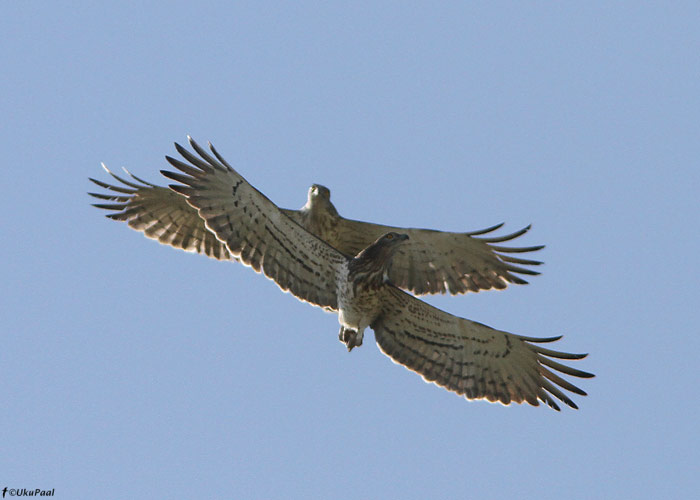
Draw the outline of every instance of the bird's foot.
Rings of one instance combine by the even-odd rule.
[[[348,352],[350,352],[354,347],[358,347],[362,345],[363,337],[363,332],[359,332],[355,330],[345,328],[341,326],[339,334],[339,340],[347,346]]]

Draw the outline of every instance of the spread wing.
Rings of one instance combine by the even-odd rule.
[[[530,338],[496,330],[485,325],[451,315],[407,294],[394,287],[387,286],[383,313],[371,326],[380,349],[396,362],[420,374],[423,378],[469,399],[484,399],[505,404],[526,402],[537,407],[541,400],[554,409],[560,410],[553,396],[573,408],[578,407],[560,388],[581,395],[586,393],[558,375],[557,372],[576,377],[588,378],[594,375],[559,363],[556,359],[575,360],[584,358],[586,354],[571,354],[543,348],[540,344],[552,342],[561,338]]]
[[[275,281],[282,290],[290,292],[298,298],[327,309],[337,310],[336,277],[341,268],[348,260],[345,256],[304,229],[281,212],[279,208],[251,185],[223,159],[213,147],[209,145],[214,158],[189,137],[190,146],[198,153],[198,157],[176,143],[176,149],[189,163],[166,156],[169,163],[183,173],[160,171],[168,177],[182,184],[169,187],[187,198],[188,203],[197,209],[207,228],[217,235],[218,240],[224,243],[230,253],[242,262]]]
[[[543,246],[517,247],[505,247],[497,244],[515,239],[529,230],[530,226],[511,234],[500,236],[484,236],[500,228],[502,224],[478,231],[461,233],[387,226],[337,217],[335,226],[327,233],[317,235],[348,256],[353,256],[387,232],[408,234],[410,239],[394,257],[389,277],[393,284],[416,294],[445,293],[457,294],[473,291],[505,288],[508,282],[522,284],[528,283],[517,274],[534,275],[540,274],[524,266],[536,266],[542,262],[516,257],[511,254],[537,251]],[[127,222],[130,227],[161,243],[221,260],[237,260],[208,228],[196,209],[189,205],[183,195],[145,181],[129,173],[133,181],[119,177],[104,167],[122,186],[117,186],[90,178],[97,185],[114,193],[88,193],[93,197],[111,202],[93,205],[114,212],[106,215],[113,219]],[[298,210],[281,209],[284,214],[303,226],[305,222]]]
[[[88,193],[93,197],[113,203],[94,204],[95,207],[115,211],[106,216],[117,221],[126,221],[130,227],[159,242],[182,250],[204,254],[215,259],[224,260],[233,258],[226,248],[225,244],[216,239],[216,235],[207,229],[205,223],[196,210],[188,204],[185,197],[169,189],[152,184],[141,179],[126,171],[133,181],[122,178],[113,173],[103,163],[103,168],[122,185],[113,185],[90,178],[93,183],[112,192],[107,194],[99,193]]]
[[[444,232],[435,230],[393,227],[341,218],[333,234],[326,239],[329,243],[348,255],[355,255],[382,235],[391,232],[407,234],[410,238],[394,255],[389,275],[392,284],[418,295],[440,293],[458,294],[495,288],[504,290],[508,283],[523,284],[528,283],[518,275],[536,275],[540,273],[523,266],[538,266],[541,262],[511,255],[538,251],[544,246],[515,247],[501,246],[500,244],[514,239],[526,233],[530,226],[504,236],[483,236],[502,228],[501,224],[477,231],[464,233]]]

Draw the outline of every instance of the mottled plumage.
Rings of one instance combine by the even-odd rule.
[[[371,326],[380,349],[395,361],[422,375],[425,380],[435,383],[470,399],[481,398],[505,404],[527,402],[536,406],[541,401],[558,410],[557,399],[576,409],[575,404],[561,389],[585,396],[582,390],[560,377],[557,373],[584,378],[592,375],[560,363],[554,359],[576,360],[586,356],[549,350],[538,344],[553,342],[559,338],[529,338],[493,329],[485,325],[454,316],[431,306],[397,288],[391,281],[392,262],[411,241],[412,234],[388,232],[353,257],[338,250],[304,228],[252,186],[221,157],[210,144],[211,154],[190,140],[198,156],[176,144],[177,149],[187,162],[168,157],[168,161],[180,172],[161,172],[177,183],[170,188],[184,196],[209,229],[226,248],[230,255],[275,281],[280,287],[301,299],[339,314],[340,337],[349,349],[361,344],[364,329]],[[186,242],[177,240],[181,248],[187,248]]]
[[[347,256],[354,256],[384,234],[391,232],[407,234],[410,238],[394,257],[389,273],[392,283],[417,295],[439,293],[458,294],[483,290],[506,288],[508,283],[525,284],[525,280],[517,275],[535,275],[539,273],[525,266],[536,266],[542,262],[513,256],[538,250],[543,246],[507,247],[498,244],[515,239],[529,230],[530,226],[510,234],[499,236],[486,236],[501,228],[501,224],[477,231],[464,233],[445,232],[426,229],[402,228],[352,220],[341,217],[330,200],[330,189],[314,183],[309,190],[306,204],[299,210],[281,209],[282,213]],[[196,210],[180,194],[144,181],[131,174],[133,181],[119,177],[104,167],[123,187],[92,179],[95,184],[118,194],[89,193],[94,197],[111,202],[94,205],[112,211],[107,217],[127,222],[129,226],[162,243],[222,260],[235,259],[207,226]]]

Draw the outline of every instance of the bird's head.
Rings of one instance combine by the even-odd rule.
[[[394,232],[390,232],[381,236],[373,243],[360,252],[357,256],[357,258],[364,257],[388,262],[400,246],[409,239],[409,235]]]
[[[330,200],[330,190],[326,187],[322,185],[318,184],[314,184],[310,186],[308,194],[309,199],[314,198]]]
[[[350,273],[356,276],[362,276],[364,280],[378,284],[384,283],[388,281],[388,274],[391,264],[392,257],[402,244],[409,239],[408,235],[394,232],[389,232],[380,237],[373,243],[357,254],[357,256],[350,261],[349,266]]]
[[[330,201],[330,190],[325,186],[318,184],[312,184],[308,191],[307,202],[304,208],[310,212],[329,213],[332,215],[337,215],[337,211]]]
[[[390,232],[385,234],[376,240],[374,244],[380,244],[384,246],[392,247],[397,246],[405,241],[409,240],[409,235],[405,234],[393,232]]]

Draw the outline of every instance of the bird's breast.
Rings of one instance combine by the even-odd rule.
[[[362,330],[367,327],[372,323],[379,313],[381,308],[381,287],[375,286],[373,282],[355,281],[352,279],[347,279],[348,273],[342,273],[341,281],[338,284],[338,292],[339,322],[345,327],[357,330]]]

